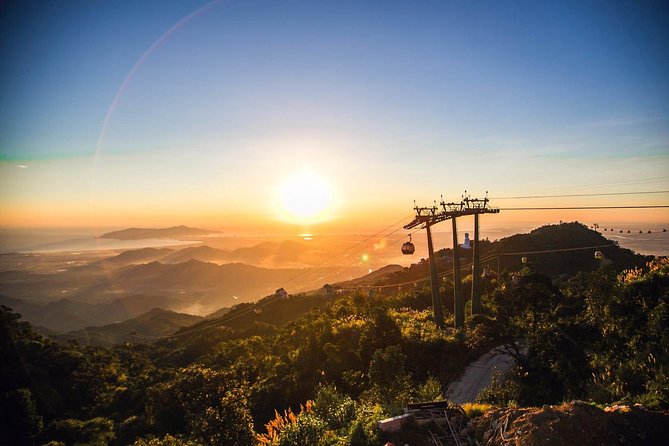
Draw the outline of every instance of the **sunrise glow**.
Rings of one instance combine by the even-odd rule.
[[[326,220],[329,216],[333,200],[332,186],[325,178],[314,172],[305,170],[291,175],[279,185],[278,196],[280,207],[280,215],[281,219],[296,223],[311,224]]]

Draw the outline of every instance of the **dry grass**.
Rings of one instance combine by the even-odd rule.
[[[492,408],[493,406],[489,404],[475,403],[466,403],[462,405],[462,407],[469,418],[474,418],[484,414],[488,410]]]

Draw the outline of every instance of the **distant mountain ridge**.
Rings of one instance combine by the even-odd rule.
[[[289,240],[279,242],[263,242],[253,246],[236,249],[229,254],[229,261],[238,262],[260,266],[271,266],[294,267],[316,263],[322,258],[323,252],[317,248],[293,241]]]
[[[153,248],[150,247],[133,250],[128,250],[112,257],[105,258],[101,263],[115,266],[118,265],[125,265],[150,262],[157,260],[174,253],[174,249],[164,248]]]
[[[314,248],[298,242],[286,240],[282,242],[264,242],[248,247],[239,248],[229,251],[211,247],[205,244],[183,248],[178,250],[166,248],[145,248],[125,251],[113,257],[106,259],[101,263],[113,265],[128,265],[158,261],[164,264],[178,264],[193,260],[220,264],[225,263],[241,263],[263,267],[282,268],[289,268],[302,267],[319,260],[322,253],[318,248]]]
[[[151,336],[168,336],[181,328],[190,326],[202,320],[203,317],[155,308],[136,317],[117,323],[100,326],[92,326],[69,332],[65,334],[52,336],[61,341],[69,341],[74,340],[84,345],[112,346],[119,343],[131,341],[133,334]]]
[[[310,256],[314,248],[295,242],[281,242],[268,242],[247,248],[225,251],[203,245],[179,250],[148,248],[129,251],[82,266],[47,273],[15,270],[0,271],[0,304],[13,308],[32,324],[62,333],[91,326],[99,326],[133,318],[155,307],[186,313],[206,315],[212,319],[230,312],[232,307],[271,294],[279,287],[285,287],[291,294],[306,290],[319,290],[326,282],[345,287],[387,285],[422,280],[429,276],[427,260],[421,259],[406,269],[397,265],[388,265],[367,275],[342,273],[338,270],[311,276],[308,268],[266,268],[239,263],[216,264],[197,259],[218,257],[269,259],[305,255]],[[643,265],[647,258],[620,247],[614,242],[578,222],[544,226],[525,234],[518,234],[492,242],[485,240],[480,241],[482,266],[494,270],[518,271],[523,267],[521,259],[526,256],[532,269],[555,278],[566,278],[580,271],[591,271],[600,267],[600,263],[594,256],[595,246],[617,270]],[[435,252],[438,272],[447,271],[452,268],[452,252],[450,248]],[[462,266],[471,261],[471,250],[460,250]]]
[[[392,264],[383,267],[371,272],[368,274],[359,278],[343,282],[339,282],[334,285],[336,285],[344,288],[349,287],[372,285],[387,278],[391,274],[403,271],[405,268],[400,265]]]
[[[159,239],[172,238],[176,239],[186,237],[197,237],[209,235],[216,232],[203,229],[189,227],[182,225],[166,228],[130,228],[122,230],[109,232],[102,235],[99,238],[122,240]]]
[[[196,284],[200,287],[215,287],[227,285],[233,288],[239,288],[250,282],[258,282],[254,288],[265,286],[269,283],[278,283],[300,271],[293,269],[270,269],[257,267],[240,263],[234,263],[219,265],[194,259],[175,264],[165,264],[158,261],[122,268],[112,273],[117,286],[129,286],[135,284],[150,288],[159,289],[169,287],[186,287],[192,284]]]
[[[210,262],[219,263],[227,261],[229,257],[229,253],[225,251],[207,246],[208,245],[201,245],[192,247],[184,248],[163,257],[154,259],[164,263],[182,263],[191,260],[197,260],[203,262]]]
[[[172,304],[172,299],[164,296],[136,295],[121,297],[107,303],[88,303],[65,298],[46,304],[36,304],[23,301],[23,300],[0,295],[0,304],[11,308],[22,315],[24,319],[32,324],[50,329],[59,332],[63,332],[88,326],[103,325],[136,317],[153,308],[161,307],[166,308]]]

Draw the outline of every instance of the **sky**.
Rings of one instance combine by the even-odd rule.
[[[489,195],[496,206],[669,205],[669,194],[553,198],[540,200],[502,199],[515,196],[669,190],[669,7],[666,2],[590,1],[194,1],[20,0],[0,4],[0,227],[166,226],[180,224],[249,231],[353,230],[383,226],[411,214],[414,203],[430,205],[435,200],[459,200],[465,190],[473,196]],[[668,209],[651,210],[547,212],[503,212],[494,218],[502,224],[566,220],[669,222]],[[287,201],[317,200],[317,215],[307,215],[304,206]],[[306,196],[293,197],[294,189],[310,191]]]

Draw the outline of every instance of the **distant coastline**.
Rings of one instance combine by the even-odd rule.
[[[95,251],[167,247],[206,244],[211,235],[203,235],[185,240],[174,237],[156,237],[145,239],[137,239],[123,240],[100,237],[104,230],[74,229],[0,229],[0,254],[14,252],[24,253],[33,252],[53,253],[62,252]],[[633,233],[605,232],[600,231],[605,237],[617,242],[622,246],[644,255],[669,256],[669,232],[662,232],[662,227],[654,227],[649,228],[651,233],[634,231]],[[481,237],[493,240],[520,233],[528,232],[532,228],[520,227],[497,227],[483,228]],[[384,252],[377,254],[389,263],[404,263],[398,248],[388,247]],[[435,246],[439,248],[452,246],[450,232],[434,231],[433,235],[435,240]],[[413,238],[418,252],[421,252],[424,237],[419,234]],[[365,234],[342,236],[342,239],[360,237]],[[470,231],[462,226],[459,232],[463,234]],[[266,236],[266,240],[276,240],[275,236]],[[247,237],[240,235],[235,237],[241,241]],[[264,237],[248,236],[257,241]],[[213,231],[204,231],[210,234],[221,234]]]
[[[168,239],[149,239],[127,240],[104,239],[97,237],[91,237],[73,238],[62,240],[51,241],[44,243],[36,242],[31,242],[24,237],[25,242],[13,242],[4,235],[0,239],[0,254],[9,253],[50,253],[67,252],[90,251],[105,251],[116,250],[137,249],[151,247],[157,248],[163,247],[193,245],[200,244],[196,241],[191,241]]]
[[[127,240],[164,239],[174,239],[181,240],[185,238],[196,238],[215,234],[216,232],[203,229],[189,227],[181,225],[165,228],[130,228],[106,233],[100,236],[101,239]]]

